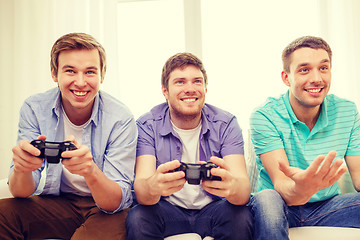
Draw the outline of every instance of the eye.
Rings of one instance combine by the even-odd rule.
[[[300,74],[301,73],[305,73],[309,72],[309,69],[307,68],[303,68],[299,69]]]
[[[319,69],[322,71],[326,71],[330,68],[327,66],[323,66]]]
[[[66,69],[65,72],[67,73],[71,73],[71,74],[75,73],[75,71],[71,69]]]
[[[86,74],[91,75],[96,74],[96,72],[91,70],[90,70],[86,72]]]
[[[181,85],[184,84],[184,81],[182,80],[178,80],[174,83],[177,85]]]

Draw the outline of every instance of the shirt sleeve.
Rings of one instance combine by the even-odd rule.
[[[225,156],[233,154],[239,154],[243,155],[244,153],[244,143],[241,129],[236,118],[237,117],[232,117],[232,118],[229,123],[223,134],[223,140],[224,138],[221,148],[221,156]]]
[[[132,193],[131,191],[134,178],[134,168],[136,156],[137,132],[135,121],[133,117],[129,117],[126,121],[118,122],[113,126],[112,131],[108,140],[104,156],[104,160],[103,171],[106,176],[110,179],[118,183],[121,188],[122,192],[122,201],[120,205],[116,210],[112,212],[108,212],[101,209],[103,211],[107,213],[114,213],[129,207],[132,203]]]
[[[18,144],[20,140],[26,140],[31,141],[37,139],[37,137],[41,134],[39,125],[35,114],[29,103],[25,102],[22,106],[20,110],[20,113],[18,127],[18,133],[17,142]],[[45,166],[45,165],[44,161],[42,167],[32,172],[33,177],[36,185],[37,188],[38,186],[40,181],[41,175],[41,173]],[[12,160],[11,162],[9,174],[9,176],[12,172],[14,167],[14,163]]]
[[[272,116],[264,111],[257,110],[253,112],[250,119],[251,137],[256,154],[258,155],[278,149],[284,149],[284,144],[276,125],[274,123],[274,119],[272,119]]]
[[[138,134],[138,140],[137,145],[136,156],[149,155],[156,156],[155,145],[155,140],[154,136],[153,125],[150,124],[146,122],[138,121],[137,120]]]
[[[349,142],[349,144],[347,150],[345,154],[347,156],[359,156],[360,154],[360,118],[359,113],[355,105],[354,107],[354,122],[350,137]]]

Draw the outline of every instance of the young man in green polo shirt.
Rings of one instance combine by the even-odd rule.
[[[259,172],[258,193],[250,200],[255,219],[255,239],[288,239],[288,227],[317,226],[360,227],[360,193],[342,195],[337,182],[346,169],[342,164],[344,158],[350,172],[355,189],[360,191],[360,118],[355,103],[328,93],[331,85],[331,74],[332,52],[328,44],[321,38],[307,36],[296,39],[285,48],[282,55],[283,65],[282,80],[289,88],[288,92],[277,98],[269,98],[265,104],[254,111],[251,117],[251,135],[257,157],[257,164]]]

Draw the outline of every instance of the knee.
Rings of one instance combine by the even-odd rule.
[[[156,217],[157,213],[156,209],[156,205],[147,206],[138,204],[130,209],[127,216],[126,222],[126,226],[133,226],[131,227],[137,226],[141,227],[145,222],[153,222]]]
[[[252,211],[256,218],[257,217],[266,217],[273,216],[274,218],[281,217],[285,214],[285,211],[286,205],[279,193],[274,190],[271,189],[267,189],[262,191],[255,194],[252,198],[250,202],[250,206]]]

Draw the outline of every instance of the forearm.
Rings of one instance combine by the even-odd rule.
[[[138,203],[145,205],[153,205],[160,201],[161,195],[161,194],[156,191],[151,187],[149,183],[149,179],[136,179],[135,177],[134,188],[136,196],[136,201],[137,199]]]
[[[85,177],[85,180],[97,205],[102,209],[106,211],[112,212],[116,210],[120,206],[123,197],[121,187],[116,182],[111,180],[96,166],[93,172],[91,175]]]
[[[230,193],[226,198],[229,202],[235,205],[244,205],[248,203],[249,202],[251,190],[250,189],[250,183],[247,177],[245,178],[241,178],[237,179],[234,183],[234,186],[236,186]]]
[[[27,197],[34,193],[36,186],[32,173],[33,172],[27,172],[25,173],[21,172],[17,172],[14,170],[9,177],[9,187],[10,191],[14,197],[26,198]]]

